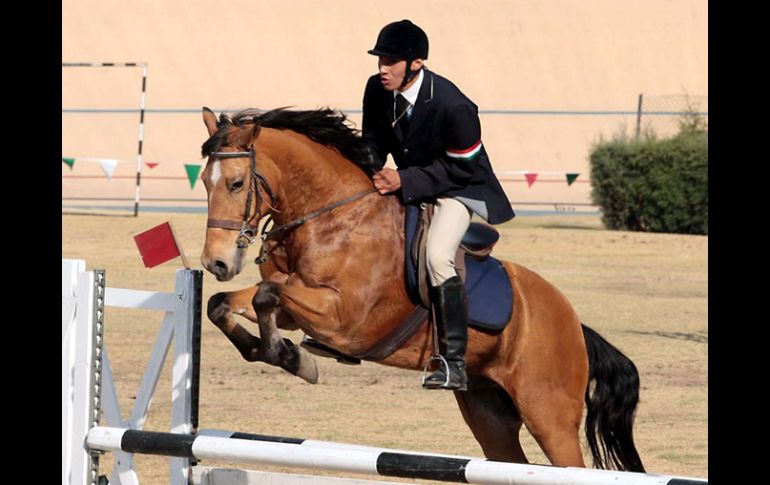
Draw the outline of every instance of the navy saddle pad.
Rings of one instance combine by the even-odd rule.
[[[513,307],[513,294],[510,280],[502,264],[496,259],[490,256],[480,261],[467,255],[465,259],[466,267],[466,279],[465,284],[469,308],[469,324],[474,327],[493,331],[503,329],[511,318]],[[414,205],[406,205],[406,270],[407,290],[413,302],[419,304],[420,300],[418,287],[417,266],[412,257],[412,249],[421,217],[421,209]]]

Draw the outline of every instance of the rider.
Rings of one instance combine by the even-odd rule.
[[[442,353],[449,367],[442,365],[426,379],[423,386],[430,389],[440,388],[465,390],[467,385],[465,364],[468,312],[464,286],[455,269],[454,260],[457,249],[474,213],[494,225],[513,219],[514,213],[505,193],[493,172],[481,138],[481,132],[477,106],[450,81],[426,68],[424,62],[428,56],[428,37],[422,29],[407,19],[387,24],[380,32],[375,47],[367,52],[378,57],[379,73],[368,78],[363,101],[363,136],[371,148],[376,168],[380,169],[372,179],[380,194],[396,193],[404,204],[434,203],[434,214],[427,237],[427,262],[431,283],[430,296],[441,335]],[[392,155],[398,169],[383,168],[388,154]]]

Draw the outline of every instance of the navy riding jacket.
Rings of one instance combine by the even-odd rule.
[[[375,155],[374,166],[379,170],[384,166],[388,152],[393,156],[401,178],[400,199],[406,204],[435,200],[439,196],[451,197],[459,200],[494,225],[511,219],[515,216],[507,197],[492,170],[487,154],[481,141],[481,132],[477,106],[469,99],[449,80],[424,68],[424,78],[410,118],[408,133],[402,133],[400,124],[394,125],[394,94],[384,89],[377,74],[370,77],[366,86],[363,103],[363,136]]]

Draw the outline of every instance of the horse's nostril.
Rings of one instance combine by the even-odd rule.
[[[215,263],[215,269],[217,274],[223,275],[227,273],[228,269],[227,265],[222,261],[220,260],[216,260]]]

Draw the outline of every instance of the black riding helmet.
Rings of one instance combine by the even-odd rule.
[[[428,37],[422,29],[408,20],[393,22],[383,27],[378,36],[375,47],[367,52],[373,55],[390,57],[401,60],[406,60],[406,71],[401,86],[405,85],[417,73],[411,71],[411,62],[416,59],[427,59],[429,48]]]

